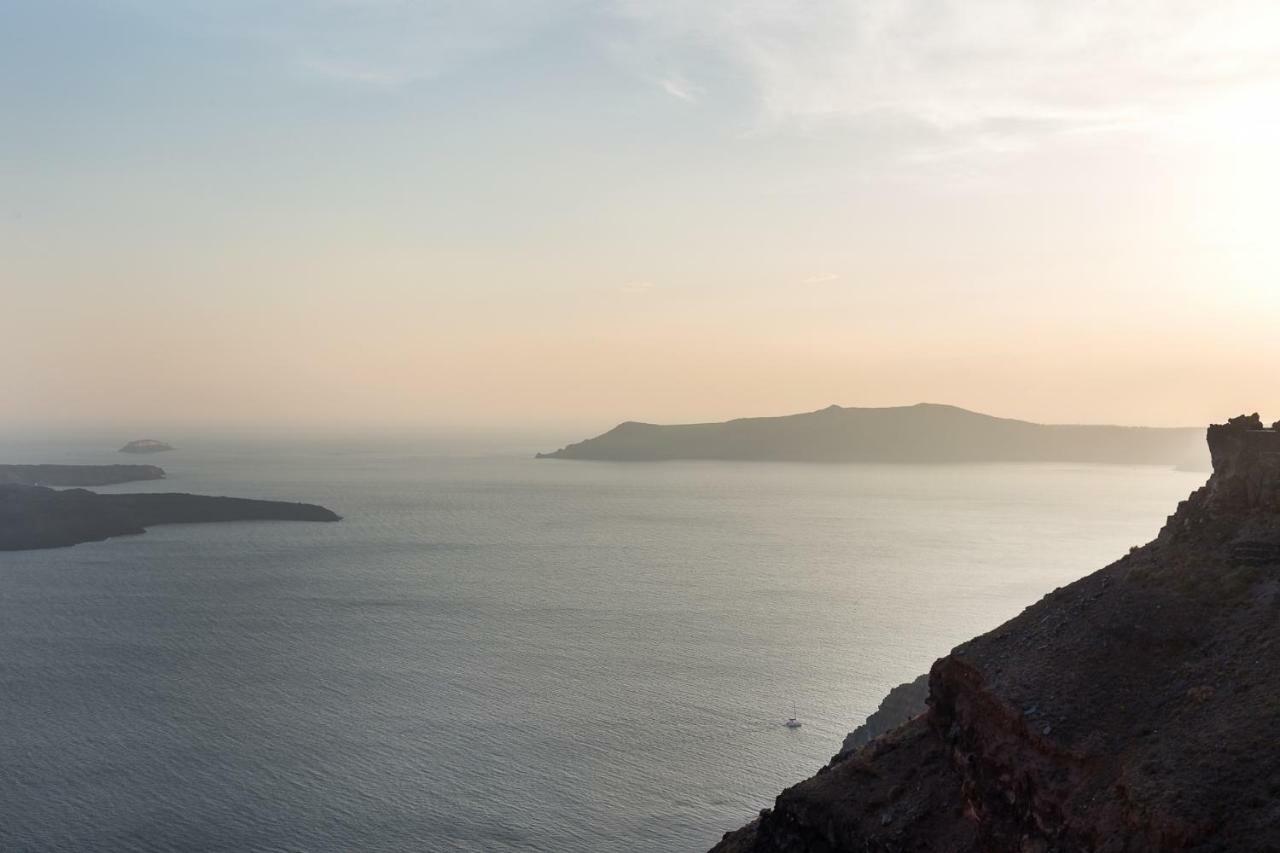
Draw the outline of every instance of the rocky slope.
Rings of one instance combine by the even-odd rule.
[[[832,760],[837,761],[860,749],[872,740],[894,729],[926,711],[929,692],[929,675],[925,673],[912,681],[893,687],[868,719],[844,739],[840,751]]]
[[[842,408],[837,405],[815,412],[780,417],[740,419],[722,423],[663,425],[626,422],[603,434],[538,457],[543,458],[630,461],[654,461],[687,459],[851,463],[1057,462],[1155,464],[1193,468],[1207,468],[1199,430],[1104,426],[1046,425],[989,416],[951,406],[924,404],[889,408]]]
[[[12,464],[0,466],[0,484],[59,486],[102,486],[130,482],[163,479],[166,475],[162,468],[152,465],[65,465],[43,464]]]
[[[843,754],[811,778],[783,792],[769,811],[716,846],[717,853],[838,853],[842,851],[950,851],[954,853],[1224,851],[1280,851],[1280,431],[1265,429],[1255,415],[1208,429],[1213,471],[1208,483],[1180,505],[1156,540],[1075,584],[1056,590],[1008,623],[955,649],[931,668],[928,712],[851,753]]]
[[[81,489],[57,490],[38,486],[0,485],[0,551],[61,547],[122,535],[144,533],[146,527],[162,524],[217,522],[252,520],[337,521],[341,518],[324,507],[308,504],[172,493],[103,495]]]

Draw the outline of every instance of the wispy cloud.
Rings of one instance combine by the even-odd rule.
[[[710,87],[737,111],[747,104],[750,114],[735,113],[749,130],[807,130],[841,124],[891,137],[900,150],[904,132],[916,135],[915,155],[938,156],[973,148],[1000,151],[1049,135],[1151,124],[1189,111],[1225,93],[1280,80],[1280,3],[1270,0],[752,0],[297,0],[289,2],[174,0],[114,0],[182,26],[253,40],[304,76],[342,84],[388,88],[455,75],[462,80],[491,68],[495,57],[519,52],[538,40],[584,46],[585,61],[621,61],[640,80],[685,103],[702,103]],[[533,50],[522,62],[543,55]]]
[[[832,273],[823,273],[808,276],[800,281],[805,285],[814,285],[833,282],[839,279],[839,275]]]
[[[635,280],[626,282],[620,288],[624,293],[635,294],[641,294],[649,292],[655,287],[652,282],[644,280]]]
[[[690,103],[694,103],[698,101],[701,95],[701,90],[680,76],[670,76],[659,80],[661,88],[668,94],[677,99]]]
[[[943,132],[979,134],[989,140],[1025,138],[1084,127],[1107,127],[1144,122],[1188,109],[1221,91],[1280,77],[1280,5],[1269,0],[1113,0],[1109,2],[1054,3],[1041,0],[758,0],[749,4],[728,0],[617,0],[619,13],[632,24],[656,63],[697,54],[735,68],[754,92],[765,124],[848,122],[897,115]]]
[[[362,86],[384,89],[394,89],[420,79],[423,75],[385,67],[352,65],[317,56],[300,56],[295,67],[303,76]]]
[[[115,0],[135,7],[142,14],[168,19],[173,25],[255,43],[299,75],[326,81],[391,88],[471,71],[494,56],[518,48],[545,31],[576,26],[586,0],[293,0],[283,3],[264,3],[259,0],[220,0],[216,4],[197,0]]]

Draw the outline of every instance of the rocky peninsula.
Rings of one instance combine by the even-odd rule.
[[[843,408],[835,405],[819,411],[780,417],[745,418],[721,423],[666,425],[626,422],[601,435],[545,454],[537,458],[619,461],[718,460],[823,463],[939,463],[1040,462],[1150,464],[1206,470],[1207,466],[1201,429],[1068,425],[1047,425],[990,416],[947,405],[921,404],[913,406],[885,408]]]
[[[70,486],[103,486],[130,482],[164,479],[166,475],[162,468],[152,465],[68,465],[46,464],[0,464],[0,484],[37,485],[61,487]]]
[[[63,547],[128,534],[140,534],[152,525],[262,520],[334,522],[341,517],[320,505],[174,493],[102,495],[82,489],[57,490],[41,486],[7,484],[0,486],[0,551]]]
[[[1090,576],[1053,592],[1001,627],[957,647],[932,667],[925,713],[835,759],[815,776],[786,790],[748,826],[725,836],[715,853],[843,853],[847,851],[948,851],[952,853],[1134,853],[1280,850],[1280,508],[1280,433],[1253,414],[1207,430],[1213,472],[1207,483],[1180,505],[1155,540]]]

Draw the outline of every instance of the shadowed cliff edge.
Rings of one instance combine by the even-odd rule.
[[[893,687],[864,723],[846,736],[839,752],[831,761],[838,761],[860,749],[872,740],[926,711],[929,692],[929,676],[926,672],[912,681]]]
[[[1197,470],[1207,469],[1200,429],[1070,425],[1045,425],[981,414],[948,405],[920,404],[913,406],[882,408],[844,408],[834,405],[820,411],[779,417],[746,418],[720,423],[665,425],[626,422],[603,434],[546,454],[537,454],[537,458],[616,461],[717,460],[828,463],[931,463],[1042,462],[1157,464]]]
[[[753,823],[724,837],[714,853],[841,853],[845,851],[945,851],[952,853],[1026,853],[1280,850],[1280,609],[1280,434],[1252,415],[1208,428],[1213,471],[1208,483],[1182,502],[1155,540],[1099,571],[1052,593],[997,629],[959,646],[930,670],[927,711],[867,744],[841,753],[813,777],[786,790]]]

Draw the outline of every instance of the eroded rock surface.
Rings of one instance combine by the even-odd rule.
[[[841,750],[832,760],[837,761],[864,746],[872,740],[894,729],[926,711],[929,692],[929,676],[926,672],[912,681],[893,687],[879,705],[876,711],[870,715],[864,723],[849,734],[842,743]]]

